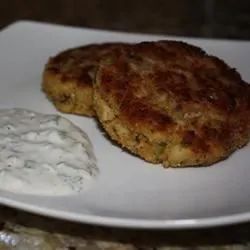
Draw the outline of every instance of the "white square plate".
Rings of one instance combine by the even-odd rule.
[[[148,163],[123,151],[105,138],[98,128],[94,119],[74,116],[75,115],[64,115],[86,131],[93,143],[100,170],[100,175],[96,183],[88,190],[78,195],[59,197],[46,197],[27,195],[21,195],[0,191],[0,203],[41,214],[81,222],[96,224],[126,227],[155,228],[177,228],[200,227],[220,225],[246,221],[250,221],[250,145],[246,146],[234,153],[226,160],[209,167],[177,169],[165,169]],[[250,80],[250,42],[198,39],[131,34],[65,27],[31,22],[17,22],[0,33],[0,108],[8,108],[17,107],[30,109],[45,113],[58,113],[42,92],[40,88],[42,70],[49,57],[66,48],[92,43],[99,43],[109,41],[127,41],[132,42],[144,40],[172,39],[185,41],[203,48],[209,53],[220,57],[239,70],[244,80]]]

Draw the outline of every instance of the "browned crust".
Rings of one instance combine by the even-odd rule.
[[[98,95],[98,99],[102,99],[102,105],[111,109],[114,113],[115,119],[119,119],[122,125],[135,133],[145,136],[151,145],[155,146],[157,142],[166,144],[166,148],[158,159],[166,165],[188,165],[209,164],[227,156],[235,149],[246,144],[250,136],[250,86],[241,79],[240,75],[221,60],[213,56],[209,56],[201,49],[182,42],[170,41],[161,41],[157,42],[146,42],[135,45],[115,49],[107,54],[98,71],[95,90]],[[97,100],[96,110],[99,118],[112,138],[135,153],[146,159],[155,158],[138,151],[135,145],[130,148],[121,136],[112,134],[113,125],[109,128],[110,121],[104,119],[100,108],[100,104]],[[184,150],[191,160],[178,158],[171,162],[171,152],[175,146],[179,151]]]
[[[47,96],[52,102],[59,111],[66,113],[70,113],[80,115],[91,116],[95,116],[95,112],[93,108],[93,90],[92,86],[86,86],[79,88],[75,81],[69,81],[62,83],[59,75],[51,74],[45,71],[43,75],[43,80],[42,87]]]
[[[94,116],[95,112],[93,106],[93,91],[92,84],[96,69],[100,61],[111,48],[115,48],[121,46],[121,43],[105,43],[103,44],[93,44],[70,49],[61,52],[55,56],[50,58],[45,67],[43,77],[42,88],[52,102],[53,102],[57,109],[63,112],[90,116]]]

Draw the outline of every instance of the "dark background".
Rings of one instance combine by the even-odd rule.
[[[106,29],[164,34],[192,36],[211,37],[239,39],[250,39],[250,1],[246,0],[176,0],[172,1],[168,0],[126,0],[122,1],[116,0],[39,0],[35,1],[31,0],[11,0],[7,1],[1,1],[0,6],[1,10],[0,21],[0,28],[1,28],[17,20],[24,19],[35,20],[68,25]]]

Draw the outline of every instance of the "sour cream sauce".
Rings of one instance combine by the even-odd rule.
[[[97,176],[99,171],[96,164],[96,160],[91,143],[86,135],[83,131],[68,120],[58,115],[47,115],[23,109],[2,109],[0,112],[0,189],[18,193],[45,195],[65,195],[77,193],[86,188],[88,182]]]

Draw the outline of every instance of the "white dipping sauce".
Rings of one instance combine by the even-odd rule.
[[[0,189],[19,193],[45,195],[65,195],[79,192],[86,187],[86,184],[98,174],[98,169],[96,165],[96,159],[93,152],[92,146],[86,134],[71,122],[63,117],[56,115],[46,115],[23,109],[4,109],[0,111]]]

